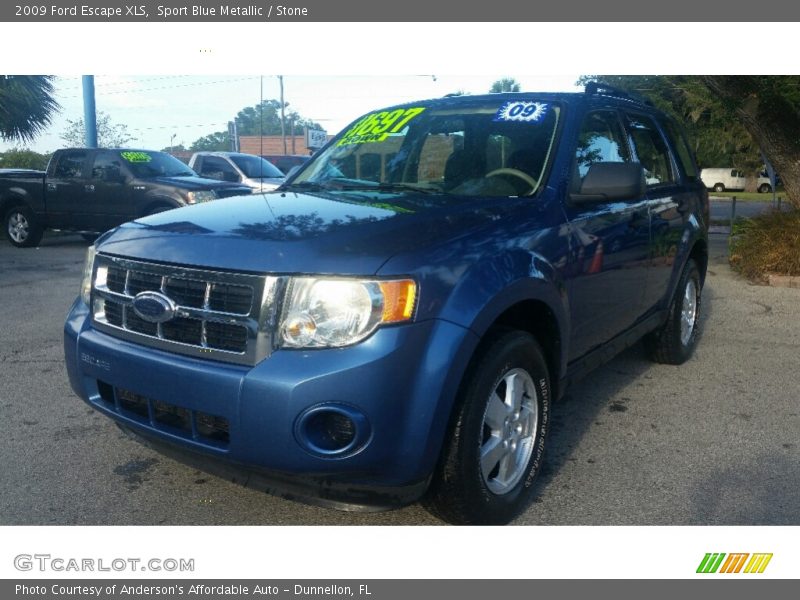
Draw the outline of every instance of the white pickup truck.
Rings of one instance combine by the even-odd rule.
[[[241,183],[253,189],[255,193],[266,192],[274,190],[284,182],[285,177],[281,171],[271,163],[259,156],[244,153],[207,151],[193,153],[188,165],[203,177],[224,181]]]

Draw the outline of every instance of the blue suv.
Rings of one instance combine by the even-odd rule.
[[[343,131],[277,191],[172,210],[133,221],[104,234],[88,252],[81,292],[65,323],[65,356],[72,387],[81,398],[140,439],[181,460],[250,486],[335,508],[383,510],[421,499],[433,513],[454,524],[500,524],[515,518],[532,500],[550,426],[551,405],[573,381],[643,337],[654,360],[677,365],[689,358],[698,337],[697,319],[707,262],[708,197],[688,145],[677,124],[642,100],[591,83],[583,94],[524,93],[450,97],[372,111]]]

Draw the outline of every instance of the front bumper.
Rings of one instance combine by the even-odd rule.
[[[84,401],[164,452],[200,468],[273,493],[340,508],[385,508],[410,503],[423,493],[438,458],[463,364],[477,341],[474,334],[456,324],[435,320],[381,329],[367,340],[349,348],[301,351],[281,349],[251,368],[177,355],[112,337],[91,328],[87,307],[77,299],[65,323],[65,355],[71,386]],[[330,407],[355,417],[356,442],[342,452],[328,452],[309,443],[301,425],[308,414]]]

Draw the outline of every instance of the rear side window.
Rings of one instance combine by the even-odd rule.
[[[677,161],[682,169],[684,177],[690,181],[698,181],[698,174],[693,154],[683,133],[675,123],[668,119],[665,119],[660,122],[667,133],[671,141],[676,154]]]
[[[79,178],[83,177],[83,170],[87,153],[84,151],[70,151],[62,154],[56,166],[53,176],[60,178]]]
[[[667,184],[676,181],[671,166],[670,154],[662,135],[651,118],[643,115],[628,115],[627,120],[631,138],[638,159],[644,168],[646,181],[649,186]]]

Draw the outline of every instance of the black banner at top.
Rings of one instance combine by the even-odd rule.
[[[570,2],[548,2],[533,0],[522,3],[517,0],[495,0],[484,2],[473,0],[453,0],[434,2],[427,0],[285,0],[280,2],[236,0],[83,0],[15,0],[0,5],[0,21],[5,22],[521,22],[783,22],[800,21],[800,3],[788,3],[783,0],[762,0],[758,3],[742,0],[670,0],[666,2],[643,2],[639,0],[574,0]]]

